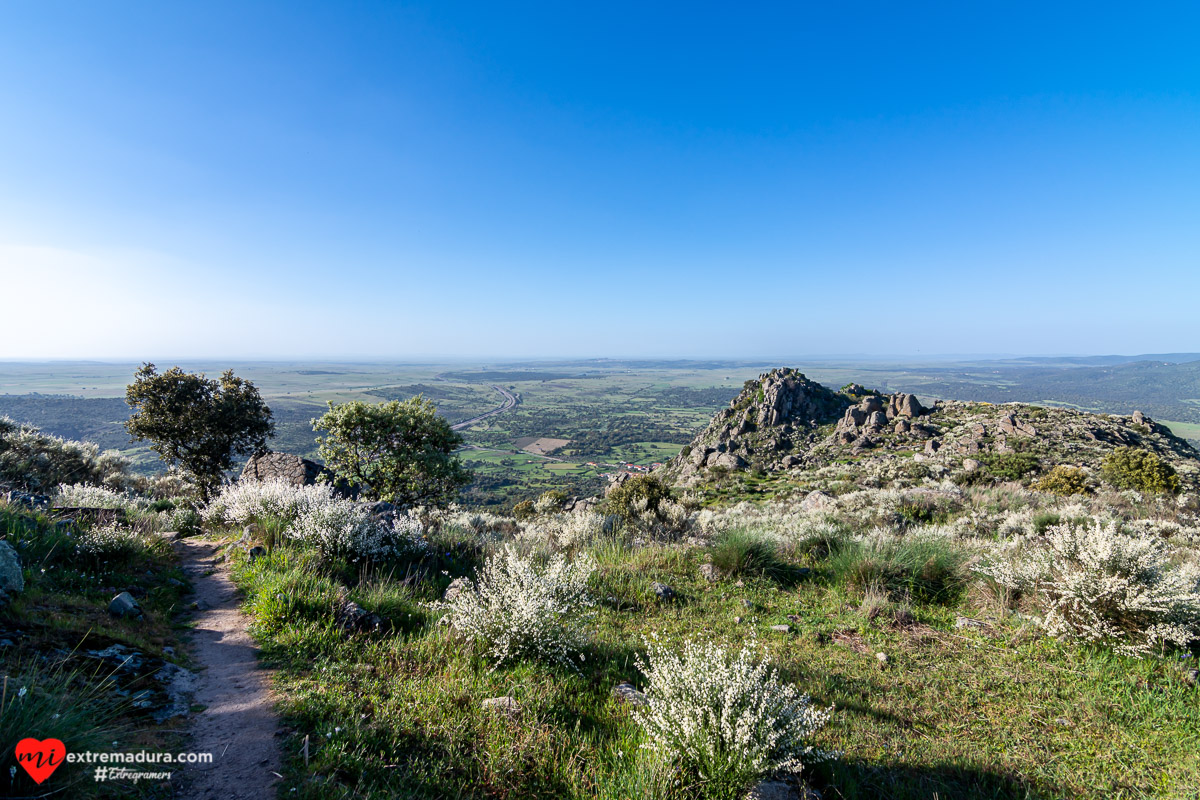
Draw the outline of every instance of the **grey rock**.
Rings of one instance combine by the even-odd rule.
[[[986,623],[982,621],[966,617],[958,616],[955,622],[955,629],[983,629],[988,627]]]
[[[343,601],[336,615],[336,620],[339,627],[343,632],[367,632],[381,630],[384,621],[377,615],[364,609],[355,602],[347,599]]]
[[[780,463],[783,468],[788,469],[798,467],[802,465],[802,460],[796,456],[792,455],[788,455],[782,459]]]
[[[651,589],[660,600],[672,600],[676,595],[674,589],[668,585],[658,582],[653,582],[651,585]]]
[[[869,418],[873,413],[882,413],[885,407],[882,398],[876,395],[872,395],[864,398],[859,404],[858,408]]]
[[[631,684],[626,682],[619,684],[613,688],[612,694],[619,702],[633,706],[640,707],[649,705],[649,701],[645,694],[637,689]]]
[[[982,464],[981,462],[975,459],[968,458],[963,461],[962,465],[965,472],[971,472],[975,471],[981,468]]]
[[[161,669],[154,674],[155,679],[163,685],[167,698],[167,703],[151,715],[159,725],[173,718],[186,716],[189,712],[191,699],[198,687],[199,677],[194,673],[170,663],[165,663]]]
[[[719,576],[717,568],[712,563],[705,563],[700,565],[699,570],[701,577],[710,582],[714,582],[718,580]]]
[[[15,549],[6,541],[0,540],[0,603],[7,596],[21,592],[24,588],[24,583],[20,559]]]
[[[781,781],[769,780],[764,780],[755,785],[746,795],[746,800],[800,800],[798,793],[790,784]]]
[[[444,593],[443,598],[444,602],[452,602],[464,590],[470,588],[470,581],[466,578],[461,577],[453,580],[448,586]]]
[[[901,394],[897,403],[896,416],[912,418],[927,414],[927,409],[924,408],[915,395],[909,394]]]
[[[480,703],[483,709],[497,713],[501,713],[509,717],[514,719],[520,716],[521,712],[521,707],[514,697],[510,696],[497,697],[485,699]]]
[[[783,633],[789,633],[791,630],[791,626],[786,624],[779,624],[770,626],[770,630],[774,632]]]
[[[833,500],[831,496],[820,491],[810,491],[801,502],[802,510],[811,512],[821,510],[827,508]]]
[[[893,432],[899,435],[910,433],[912,429],[911,423],[905,419],[900,419],[895,424]]]
[[[738,455],[729,452],[715,454],[709,457],[708,462],[708,467],[724,467],[730,469],[743,469],[748,465],[745,459]]]
[[[295,486],[311,485],[316,483],[324,476],[332,481],[333,474],[320,463],[291,454],[280,452],[269,451],[254,456],[247,462],[240,476],[240,481],[245,482],[281,480]]]
[[[1030,424],[1020,419],[1014,414],[1003,414],[998,421],[998,427],[1001,432],[1013,436],[1030,438],[1036,436],[1036,429]]]
[[[117,617],[140,616],[142,612],[136,601],[130,593],[126,592],[121,592],[113,598],[108,606],[109,613]]]
[[[1132,417],[1132,422],[1135,424],[1142,425],[1146,424],[1147,420],[1143,413],[1139,410],[1134,410]]]
[[[259,545],[255,545],[248,550],[247,552],[250,563],[252,563],[258,559],[265,556],[267,552],[264,546]]]
[[[926,442],[924,450],[925,454],[931,455],[936,454],[941,447],[941,442],[936,439],[931,439]]]
[[[881,411],[874,411],[869,416],[866,422],[866,427],[874,431],[881,431],[887,424],[887,419],[885,414]]]

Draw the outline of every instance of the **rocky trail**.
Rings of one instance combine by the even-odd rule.
[[[218,561],[219,547],[213,542],[184,538],[176,541],[183,565],[194,586],[197,607],[191,650],[200,670],[199,683],[194,702],[206,708],[195,716],[190,751],[214,754],[212,763],[186,766],[177,796],[185,800],[230,800],[273,797],[281,762],[276,736],[278,722],[273,710],[267,673],[259,667],[256,645],[245,630],[249,621],[238,609],[238,594],[223,560]]]

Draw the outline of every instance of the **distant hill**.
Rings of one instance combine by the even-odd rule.
[[[1147,361],[1167,362],[1175,364],[1200,361],[1200,353],[1168,353],[1166,354],[1145,354],[1133,356],[1106,355],[1074,357],[1025,357],[1009,359],[1004,362],[1012,364],[1057,365],[1108,366]]]
[[[997,370],[991,386],[976,380],[967,382],[947,371],[940,379],[936,376],[909,390],[949,399],[1000,402],[1026,402],[1068,405],[1087,410],[1127,414],[1139,409],[1155,418],[1175,421],[1200,423],[1200,360],[1176,363],[1159,360],[1144,360],[1107,366],[1047,367],[1013,367]],[[902,387],[904,380],[891,382]]]

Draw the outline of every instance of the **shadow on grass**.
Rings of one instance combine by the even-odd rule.
[[[825,798],[843,798],[847,800],[875,800],[879,798],[893,798],[897,800],[928,800],[932,798],[956,799],[967,798],[977,799],[1034,800],[1068,797],[1069,793],[1038,788],[1019,776],[970,766],[947,765],[929,766],[910,764],[889,764],[844,757],[835,761],[810,767],[807,773],[813,784],[820,788]]]

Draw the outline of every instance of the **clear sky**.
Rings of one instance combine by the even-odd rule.
[[[1118,353],[1200,351],[1200,12],[1197,3],[688,3],[116,2],[4,0],[0,13],[0,358],[706,356],[979,353]]]

